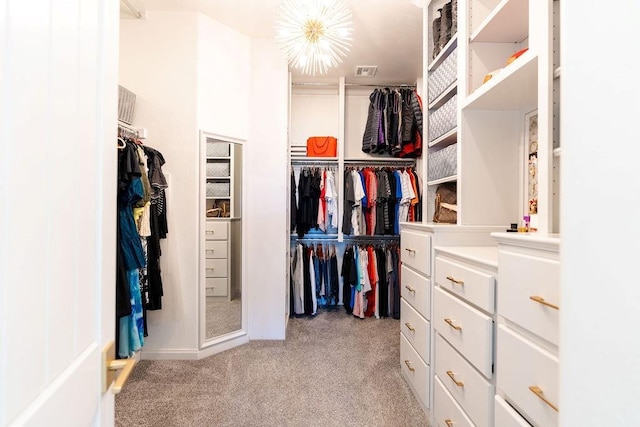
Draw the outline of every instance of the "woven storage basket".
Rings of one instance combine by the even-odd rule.
[[[429,94],[428,95],[428,102],[431,103],[447,89],[452,84],[457,80],[457,49],[454,49],[435,70],[430,73],[428,79]]]
[[[456,94],[439,108],[430,114],[429,115],[429,140],[430,142],[443,135],[453,129],[457,126],[457,94]]]
[[[208,182],[206,185],[206,197],[230,197],[230,184],[227,182]]]
[[[206,166],[206,175],[209,177],[228,177],[230,174],[230,166],[228,162],[209,162]]]
[[[438,151],[430,152],[428,158],[428,180],[431,181],[457,174],[457,142]]]
[[[206,157],[230,157],[230,149],[229,144],[217,142],[208,142],[206,148]]]

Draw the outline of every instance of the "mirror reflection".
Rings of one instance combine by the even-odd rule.
[[[201,294],[204,298],[203,311],[203,342],[242,329],[242,212],[241,207],[242,191],[242,144],[229,142],[205,136],[205,201],[206,211],[204,245],[204,259],[205,267],[204,290]]]

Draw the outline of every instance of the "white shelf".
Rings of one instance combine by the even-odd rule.
[[[227,161],[231,159],[231,157],[230,156],[222,157],[211,157],[207,156],[206,159],[209,160],[227,160]]]
[[[478,27],[471,35],[470,42],[488,42],[511,43],[520,43],[528,37],[529,29],[529,15],[528,10],[529,4],[529,0],[502,0],[483,22]]]
[[[560,147],[553,149],[553,156],[556,157],[560,157],[562,152],[562,148]]]
[[[449,182],[457,181],[457,175],[452,175],[452,176],[441,178],[436,180],[428,181],[427,184],[428,186],[432,186],[444,183]]]
[[[231,199],[231,196],[223,196],[215,197],[207,196],[206,198],[207,200],[222,199]]]
[[[451,40],[447,43],[439,53],[429,65],[427,70],[430,72],[443,62],[443,61],[457,46],[457,33],[452,36]]]
[[[457,141],[457,128],[454,129],[435,139],[427,145],[431,148],[450,145],[452,143]]]
[[[537,56],[529,50],[501,71],[491,79],[479,87],[463,101],[462,109],[497,110],[520,110],[537,104],[537,68],[538,60]]]
[[[457,91],[457,81],[455,81],[446,89],[432,102],[428,105],[428,109],[431,110],[438,108],[451,98]]]
[[[293,157],[292,156],[291,161],[292,164],[309,162],[328,163],[337,163],[339,158],[335,157]]]
[[[229,176],[206,176],[206,179],[209,180],[229,180],[232,178]]]

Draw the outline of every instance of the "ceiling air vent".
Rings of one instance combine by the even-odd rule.
[[[356,66],[355,73],[355,77],[374,77],[377,71],[378,66]]]

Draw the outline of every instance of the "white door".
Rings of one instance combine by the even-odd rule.
[[[113,394],[101,392],[101,352],[106,343],[114,339],[115,316],[116,154],[118,39],[118,2],[114,0],[58,0],[46,1],[0,0],[0,426],[108,426],[113,424]]]

